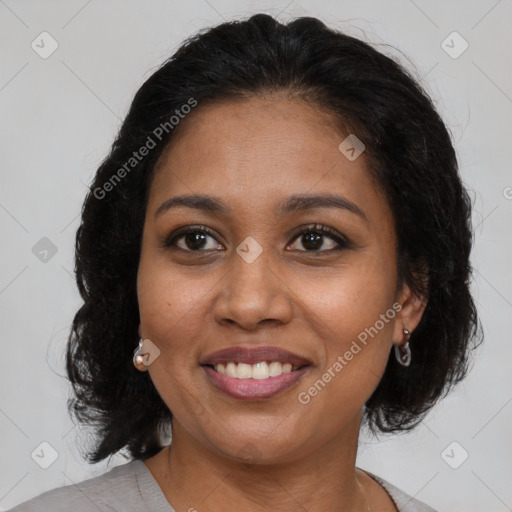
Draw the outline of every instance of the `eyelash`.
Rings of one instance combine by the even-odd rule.
[[[314,233],[329,237],[337,243],[338,247],[326,250],[303,250],[299,252],[308,253],[328,253],[345,249],[349,249],[353,246],[349,240],[332,229],[324,225],[315,223],[306,227],[302,230],[294,235],[292,242],[294,242],[303,235],[307,233]],[[197,226],[189,226],[179,229],[163,239],[161,247],[170,249],[174,246],[176,241],[188,234],[195,233],[204,233],[210,236],[217,241],[216,234],[206,226],[199,225]],[[195,250],[188,250],[177,248],[184,251],[194,253],[208,252],[201,249]]]

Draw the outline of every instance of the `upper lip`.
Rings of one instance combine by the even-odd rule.
[[[283,363],[290,363],[294,366],[299,367],[311,364],[309,360],[304,357],[281,348],[269,346],[248,347],[237,346],[221,349],[200,358],[199,364],[203,365],[212,365],[232,362],[239,363],[254,364],[265,361],[271,362],[276,361]]]

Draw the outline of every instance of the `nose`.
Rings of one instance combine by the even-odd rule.
[[[224,287],[215,301],[214,310],[215,321],[223,325],[229,325],[236,324],[245,330],[254,330],[264,323],[280,325],[290,322],[293,314],[293,302],[291,298],[292,292],[277,264],[271,261],[270,250],[266,249],[262,252],[258,258],[251,262],[247,261],[234,251],[231,257],[230,270],[224,279]]]

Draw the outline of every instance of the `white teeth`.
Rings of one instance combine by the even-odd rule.
[[[293,367],[291,363],[283,363],[275,361],[268,363],[263,361],[255,364],[238,363],[230,362],[225,365],[223,364],[215,364],[214,367],[217,372],[233,378],[246,379],[252,378],[255,379],[265,379],[278,376],[284,373],[289,373],[297,368]]]
[[[265,379],[269,377],[270,375],[269,369],[269,365],[265,362],[262,362],[252,365],[252,378],[255,379]]]
[[[226,370],[225,374],[229,377],[236,378],[237,376],[237,366],[235,363],[231,362],[229,362],[226,366]]]
[[[237,378],[243,379],[247,379],[252,377],[252,365],[243,363],[239,363],[237,366]]]

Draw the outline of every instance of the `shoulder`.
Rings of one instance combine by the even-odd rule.
[[[13,508],[9,512],[89,512],[93,510],[97,512],[110,512],[121,510],[128,512],[144,510],[144,506],[137,479],[137,473],[140,469],[140,464],[144,463],[138,459],[129,463],[114,467],[109,471],[99,476],[78,483],[64,486],[45,492]]]
[[[379,483],[388,493],[394,502],[399,512],[436,512],[434,509],[422,502],[409,495],[385,480],[367,471],[364,472]]]

